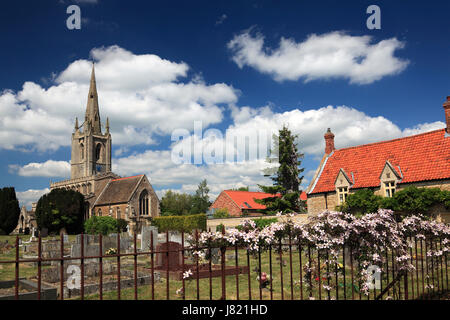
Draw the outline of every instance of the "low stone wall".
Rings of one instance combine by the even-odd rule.
[[[250,220],[261,219],[259,218],[267,219],[276,218],[279,220],[277,221],[282,221],[286,219],[285,215],[281,217],[273,216],[266,216],[268,217],[262,216],[264,217],[246,217],[232,218],[210,219],[207,220],[207,230],[211,229],[211,231],[215,231],[217,226],[221,224],[222,224],[227,228],[232,228],[237,226],[243,222],[245,220],[252,219]],[[307,214],[306,213],[304,214],[299,214],[293,217],[293,219],[296,223],[300,223],[304,222],[307,218]]]

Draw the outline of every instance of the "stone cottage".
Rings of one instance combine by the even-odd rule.
[[[374,189],[374,193],[386,197],[392,197],[395,192],[408,186],[427,187],[436,187],[446,190],[450,190],[450,96],[444,104],[446,124],[445,128],[428,132],[392,140],[339,149],[334,149],[334,135],[329,128],[324,136],[325,142],[325,153],[307,190],[308,196],[307,203],[309,214],[316,214],[326,209],[334,210],[336,206],[345,202],[347,195],[358,189],[367,188]]]

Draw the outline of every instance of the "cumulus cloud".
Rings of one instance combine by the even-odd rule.
[[[155,144],[156,136],[168,134],[176,128],[192,129],[194,120],[201,120],[205,126],[221,122],[223,117],[223,106],[232,105],[236,103],[239,92],[232,87],[223,83],[207,84],[197,77],[190,79],[188,75],[189,66],[183,62],[172,62],[151,54],[135,54],[117,46],[94,48],[90,54],[96,62],[96,72],[101,118],[109,117],[115,145]],[[88,92],[91,69],[91,62],[82,59],[73,62],[55,77],[53,84],[47,88],[33,82],[25,82],[21,90],[17,92],[6,90],[0,93],[0,149],[55,150],[62,146],[68,146],[73,129],[75,116],[83,121]]]
[[[262,175],[262,171],[267,165],[264,160],[258,159],[250,161],[218,164],[210,165],[202,165],[186,164],[178,165],[172,162],[169,150],[157,151],[147,150],[145,152],[118,159],[113,159],[113,171],[121,175],[132,175],[146,173],[154,187],[161,190],[166,190],[171,186],[182,185],[177,191],[192,193],[196,190],[199,182],[204,179],[207,179],[211,194],[213,197],[218,195],[222,190],[247,186],[251,186],[256,187],[257,184],[269,184],[270,180]]]
[[[273,112],[269,106],[259,108],[233,107],[232,112],[233,124],[229,126],[223,136],[224,141],[219,139],[212,141],[207,137],[192,134],[187,138],[172,144],[169,150],[147,151],[125,157],[113,159],[113,171],[123,175],[131,175],[146,173],[155,187],[159,190],[166,190],[171,186],[180,186],[175,189],[179,192],[194,192],[199,181],[206,177],[213,197],[225,189],[247,186],[256,191],[258,184],[268,185],[272,182],[262,175],[263,169],[267,167],[264,157],[246,159],[237,156],[236,161],[227,161],[224,156],[224,163],[199,165],[189,164],[176,164],[171,159],[171,152],[183,146],[191,149],[191,155],[202,156],[202,151],[217,147],[230,146],[225,142],[226,134],[243,137],[251,135],[262,128],[277,131],[282,125],[287,125],[293,133],[299,135],[299,150],[318,159],[324,154],[325,143],[323,137],[328,125],[335,134],[335,143],[337,148],[352,146],[396,138],[443,128],[444,124],[440,122],[422,124],[411,128],[401,129],[391,121],[381,116],[372,117],[354,108],[345,106],[328,106],[316,109],[302,111],[298,109],[279,113]],[[306,188],[316,169],[310,168],[306,172],[302,184],[302,189]],[[234,145],[224,152],[235,152]]]
[[[19,201],[20,205],[20,206],[24,205],[29,208],[31,208],[32,203],[37,202],[41,196],[51,191],[48,187],[43,189],[31,189],[21,192],[16,192],[16,195]]]
[[[406,68],[408,61],[394,56],[395,51],[404,47],[404,43],[394,38],[387,39],[373,44],[372,36],[352,36],[342,32],[332,32],[320,35],[311,34],[302,42],[297,42],[293,39],[281,38],[279,47],[275,49],[264,47],[264,36],[259,33],[252,35],[250,29],[234,37],[227,45],[233,54],[232,59],[240,67],[249,66],[263,73],[269,74],[277,81],[291,80],[295,81],[301,79],[307,81],[336,78],[349,79],[350,83],[363,84],[370,84],[386,76],[398,74]]]
[[[57,161],[49,160],[42,163],[30,163],[23,166],[15,165],[9,165],[10,172],[14,172],[21,176],[30,177],[61,177],[66,178],[70,177],[70,163],[66,161]]]

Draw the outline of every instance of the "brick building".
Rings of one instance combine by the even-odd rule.
[[[339,149],[334,148],[334,135],[329,128],[325,135],[325,153],[307,190],[308,197],[307,202],[309,214],[316,214],[326,209],[334,210],[336,206],[344,203],[348,194],[362,188],[370,188],[376,194],[390,198],[397,191],[408,186],[427,187],[436,187],[446,190],[450,190],[450,96],[444,104],[446,128],[406,137],[392,140]]]
[[[272,194],[260,192],[239,191],[229,190],[223,190],[219,195],[214,202],[210,207],[210,210],[214,213],[215,210],[223,208],[227,209],[230,216],[237,217],[241,216],[244,214],[253,214],[258,213],[267,208],[263,205],[255,202],[254,199],[262,199],[273,196]],[[306,193],[302,192],[301,197],[300,195],[301,200],[306,200]]]

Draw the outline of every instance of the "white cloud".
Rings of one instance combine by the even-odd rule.
[[[232,60],[241,68],[249,66],[263,73],[269,74],[277,81],[304,79],[306,81],[322,79],[339,78],[349,79],[350,83],[363,84],[369,84],[386,76],[401,73],[406,67],[409,61],[393,56],[396,50],[403,48],[404,44],[395,38],[386,39],[376,43],[372,43],[372,36],[353,36],[340,32],[332,32],[320,35],[312,34],[303,42],[297,42],[293,39],[281,38],[279,47],[275,49],[264,47],[264,36],[260,34],[251,35],[249,30],[235,36],[228,44],[228,48],[233,52]]]
[[[260,108],[238,107],[232,108],[232,116],[234,123],[228,127],[227,131],[236,136],[248,136],[262,128],[269,130],[277,130],[285,124],[289,126],[292,132],[299,135],[299,150],[320,159],[324,152],[325,144],[323,136],[326,131],[327,127],[331,127],[334,134],[336,148],[340,148],[402,137],[445,127],[442,122],[421,124],[413,128],[401,129],[390,120],[380,116],[372,117],[354,108],[343,106],[330,106],[302,111],[297,109],[280,113],[273,112],[268,106]],[[257,184],[269,185],[271,181],[262,175],[262,170],[268,166],[264,159],[252,159],[248,161],[228,162],[221,164],[213,164],[193,165],[189,164],[175,165],[171,159],[171,150],[183,144],[192,147],[193,142],[205,147],[215,143],[196,135],[192,135],[185,139],[173,144],[170,150],[148,151],[126,157],[113,159],[113,171],[121,175],[147,174],[151,182],[159,191],[159,195],[172,186],[179,186],[175,191],[193,193],[197,189],[197,185],[202,179],[207,178],[212,199],[225,189],[249,186],[253,190],[257,190]],[[308,183],[314,174],[316,168],[310,168],[304,173],[305,177],[302,182],[302,188],[306,189]],[[191,150],[192,154],[201,153],[201,146],[200,151]],[[224,141],[217,140],[218,145],[222,145]],[[232,147],[226,152],[235,152]]]
[[[218,26],[216,25],[220,25],[227,19],[227,15],[226,14],[222,14],[216,21],[215,25]]]
[[[46,188],[44,189],[31,189],[21,192],[16,192],[16,195],[19,201],[20,205],[20,206],[24,205],[30,209],[32,204],[33,203],[38,201],[41,196],[45,194],[50,192],[50,188]]]
[[[15,165],[9,165],[10,171],[15,172],[20,176],[31,177],[61,177],[66,178],[70,177],[70,163],[66,161],[57,161],[49,160],[43,163],[30,163],[23,166]]]
[[[446,123],[439,121],[435,121],[437,122],[419,124],[411,128],[407,128],[403,130],[403,136],[407,136],[419,134],[425,132],[441,129],[446,127]]]
[[[96,74],[101,116],[104,123],[106,117],[110,118],[111,129],[115,145],[155,144],[155,135],[166,135],[176,128],[192,129],[195,120],[201,120],[205,126],[221,122],[223,117],[223,105],[232,105],[236,103],[239,92],[232,87],[223,83],[207,84],[196,76],[192,79],[187,78],[189,67],[185,62],[178,63],[169,61],[152,54],[135,54],[117,46],[94,48],[90,54],[96,61]],[[16,93],[9,90],[0,93],[0,149],[55,150],[62,146],[69,146],[76,115],[82,123],[84,115],[89,86],[91,63],[87,60],[77,60],[72,63],[56,77],[53,86],[45,88],[34,82],[25,82],[22,89]]]

